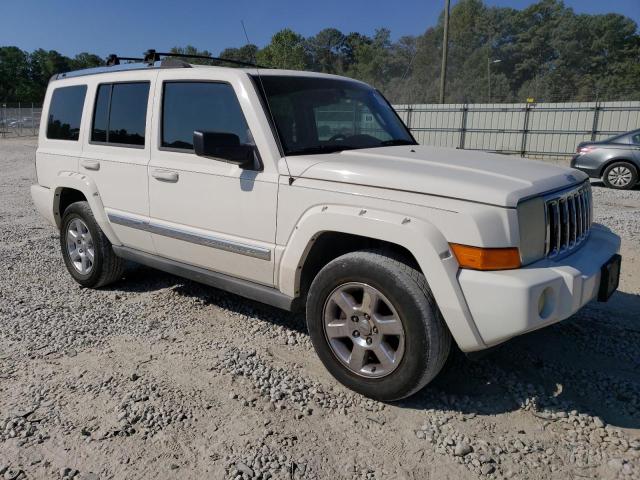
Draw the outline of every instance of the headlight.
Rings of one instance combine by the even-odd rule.
[[[545,213],[545,205],[543,197],[538,197],[519,203],[517,208],[518,212],[519,236],[519,246],[522,266],[544,258],[546,228]]]

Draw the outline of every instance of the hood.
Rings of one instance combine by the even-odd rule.
[[[454,198],[506,207],[516,207],[519,200],[546,192],[572,186],[589,178],[584,173],[544,162],[520,159],[516,157],[473,151],[416,145],[412,146],[398,146],[351,150],[328,154],[287,157],[287,161],[292,177],[314,179],[390,189]]]

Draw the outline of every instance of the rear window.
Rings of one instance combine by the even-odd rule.
[[[91,137],[91,142],[127,146],[144,146],[147,108],[149,89],[149,82],[101,84],[98,89],[95,105]]]
[[[82,112],[87,89],[86,85],[78,85],[74,86],[57,88],[53,92],[49,108],[46,136],[50,139],[76,141],[79,139],[80,126],[82,117]]]

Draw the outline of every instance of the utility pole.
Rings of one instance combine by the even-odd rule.
[[[446,72],[447,66],[448,44],[448,34],[449,20],[450,4],[450,0],[446,0],[445,4],[444,17],[443,49],[442,50],[442,61],[440,81],[440,103],[443,104],[445,96]]]

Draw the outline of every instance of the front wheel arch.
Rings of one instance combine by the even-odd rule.
[[[620,162],[627,163],[631,165],[638,171],[640,170],[640,166],[636,164],[636,161],[631,160],[627,157],[616,158],[617,157],[612,159],[607,160],[600,168],[598,172],[598,177],[602,178],[606,169],[613,164]]]
[[[300,274],[297,286],[297,291],[304,302],[311,283],[322,268],[327,264],[341,255],[367,249],[374,249],[389,252],[397,258],[402,258],[405,263],[420,271],[420,266],[412,253],[405,247],[399,244],[363,236],[335,231],[326,231],[317,235],[309,244],[306,255],[302,258],[299,266]]]
[[[475,351],[486,347],[472,317],[457,278],[460,265],[452,254],[448,243],[442,232],[428,220],[408,216],[395,212],[367,209],[354,206],[328,204],[312,207],[299,219],[287,241],[278,265],[278,289],[291,297],[299,298],[301,293],[299,280],[306,257],[316,239],[325,232],[340,232],[350,235],[361,235],[373,241],[384,242],[399,246],[412,254],[421,271],[429,281],[433,295],[448,327],[459,348],[464,351]]]

